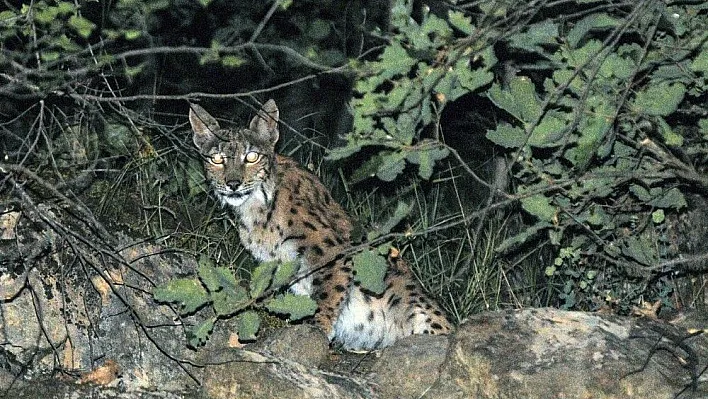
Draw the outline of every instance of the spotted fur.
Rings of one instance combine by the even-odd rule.
[[[319,303],[315,320],[327,332],[329,339],[338,342],[346,349],[357,350],[377,349],[392,344],[396,339],[413,334],[447,334],[452,328],[440,307],[425,294],[400,259],[392,259],[385,282],[386,290],[378,296],[364,290],[353,282],[351,258],[343,255],[351,246],[352,223],[349,217],[315,175],[301,168],[292,159],[275,154],[275,145],[279,137],[278,124],[279,112],[274,100],[268,100],[246,129],[221,129],[216,120],[198,105],[192,105],[189,115],[194,143],[205,159],[206,176],[220,202],[235,212],[242,244],[259,261],[298,262],[300,278],[290,284],[290,291],[299,295],[309,295]]]

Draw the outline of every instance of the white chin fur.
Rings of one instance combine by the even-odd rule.
[[[248,197],[248,196],[235,197],[227,196],[219,196],[220,202],[221,200],[222,205],[226,206],[227,205],[233,207],[239,207],[245,202]]]

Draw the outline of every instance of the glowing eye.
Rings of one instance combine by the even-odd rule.
[[[256,152],[252,151],[250,152],[248,152],[245,157],[245,161],[249,163],[253,163],[257,162],[261,155]]]
[[[223,164],[224,162],[224,157],[220,154],[212,154],[209,159],[212,164]]]

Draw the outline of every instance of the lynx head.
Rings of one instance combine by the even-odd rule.
[[[189,115],[189,119],[193,132],[193,141],[205,161],[206,177],[213,187],[215,193],[222,203],[238,207],[250,198],[259,198],[267,204],[271,199],[274,186],[275,145],[279,137],[278,125],[279,111],[273,99],[265,103],[260,111],[251,121],[247,129],[221,129],[217,121],[200,106],[192,103]]]

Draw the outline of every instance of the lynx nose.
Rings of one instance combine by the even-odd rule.
[[[241,181],[239,180],[230,180],[226,182],[226,184],[231,190],[236,191],[237,191],[241,184]]]

